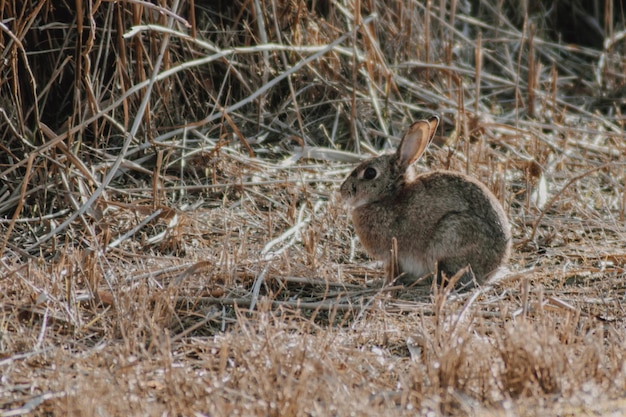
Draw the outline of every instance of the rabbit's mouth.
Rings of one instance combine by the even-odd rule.
[[[339,194],[341,201],[341,205],[342,205],[344,209],[348,210],[352,208],[354,204],[354,196],[348,194],[343,191],[345,190],[341,190],[338,194]]]
[[[343,193],[341,194],[342,200],[342,204],[345,209],[349,211],[356,209],[370,202],[368,199],[363,197],[359,198],[353,195],[344,195]]]
[[[353,201],[350,199],[350,201],[343,199],[342,204],[343,208],[347,211],[351,211],[354,207],[355,208]]]

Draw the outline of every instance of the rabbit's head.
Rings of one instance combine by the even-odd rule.
[[[410,181],[413,174],[411,166],[423,153],[435,134],[439,121],[437,115],[425,120],[421,120],[413,123],[404,135],[396,153],[383,155],[365,161],[355,168],[340,187],[341,197],[350,208],[356,208],[369,203],[384,200],[391,200],[400,194],[406,183]]]

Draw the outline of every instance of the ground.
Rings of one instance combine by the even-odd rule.
[[[0,415],[267,415],[288,416],[368,415],[567,416],[626,414],[626,333],[624,307],[626,268],[626,151],[620,90],[624,85],[619,33],[606,37],[608,48],[557,43],[534,14],[518,22],[496,4],[473,11],[398,1],[386,5],[325,2],[244,1],[240,10],[227,5],[199,6],[192,17],[185,1],[176,9],[107,2],[85,12],[84,37],[76,36],[77,20],[62,20],[63,7],[45,1],[25,14],[8,1],[4,16],[16,16],[3,30],[11,65],[0,66],[3,116],[0,272]],[[357,161],[394,147],[411,120],[440,113],[443,126],[417,170],[446,169],[467,173],[486,183],[503,205],[513,226],[513,254],[505,269],[489,283],[464,292],[443,286],[409,288],[389,282],[384,269],[365,254],[336,191]],[[617,33],[620,21],[609,17],[598,22]],[[40,82],[21,84],[17,71],[30,73]],[[64,61],[45,52],[69,53],[85,51]],[[79,91],[83,101],[78,106],[68,92]],[[30,87],[38,101],[28,101]]]

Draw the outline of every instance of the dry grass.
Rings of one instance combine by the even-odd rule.
[[[468,415],[494,416],[557,415],[623,415],[626,411],[626,339],[624,306],[626,270],[626,184],[623,93],[626,87],[622,10],[613,2],[535,2],[528,11],[503,1],[460,2],[251,0],[230,2],[171,1],[150,6],[145,2],[63,2],[3,1],[0,30],[0,415]],[[443,115],[444,129],[423,165],[469,172],[492,187],[510,214],[516,245],[509,272],[494,284],[458,294],[445,288],[382,287],[383,268],[368,261],[334,192],[355,161],[397,143],[396,138],[410,121],[433,112]],[[590,31],[583,39],[573,27]]]

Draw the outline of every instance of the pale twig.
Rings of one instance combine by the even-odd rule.
[[[163,209],[158,209],[152,213],[144,219],[138,224],[136,226],[129,230],[121,236],[116,239],[107,246],[108,250],[114,248],[120,244],[129,237],[133,235],[147,224],[157,217],[162,213]]]
[[[538,228],[543,218],[547,212],[552,206],[561,196],[566,189],[577,181],[595,172],[615,165],[615,163],[611,162],[593,168],[581,174],[571,178],[546,204],[542,210],[540,214],[535,221],[532,228],[530,236],[519,244],[518,246],[522,246],[530,242],[534,241],[535,236]]]

